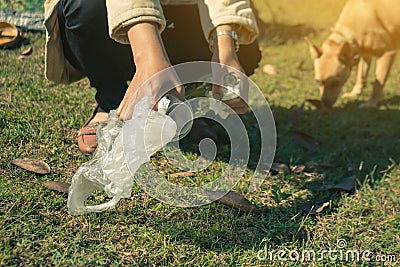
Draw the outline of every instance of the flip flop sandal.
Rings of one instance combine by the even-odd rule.
[[[96,138],[97,126],[105,122],[99,122],[91,123],[91,122],[95,116],[99,111],[102,111],[100,107],[98,106],[97,106],[94,111],[93,113],[84,124],[80,130],[78,132],[77,139],[79,150],[84,154],[89,155],[93,153],[97,147],[98,143]]]
[[[0,48],[10,48],[17,45],[22,39],[21,35],[19,31],[15,25],[5,22],[0,22]]]

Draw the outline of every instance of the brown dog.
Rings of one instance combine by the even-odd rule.
[[[373,87],[373,92],[370,100],[361,106],[366,107],[375,106],[382,99],[383,93],[383,88],[396,55],[396,51],[400,46],[400,0],[349,0],[344,7],[336,24],[327,40],[323,43],[322,48],[315,46],[307,37],[306,40],[309,44],[311,55],[314,60],[314,65],[315,79],[319,84],[321,95],[321,101],[331,107],[335,102],[343,85],[349,77],[352,67],[358,63],[358,69],[357,80],[355,86],[351,92],[344,95],[347,97],[354,97],[360,95],[365,85],[372,56],[377,57],[376,66],[376,77]]]

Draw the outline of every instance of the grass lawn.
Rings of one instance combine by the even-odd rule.
[[[78,216],[67,215],[66,195],[45,189],[43,182],[53,180],[69,182],[80,165],[90,158],[79,153],[75,140],[76,133],[93,108],[94,92],[86,79],[71,85],[56,85],[44,80],[44,34],[25,33],[27,40],[20,48],[12,50],[0,50],[0,189],[0,266],[40,265],[47,266],[119,265],[146,266],[393,266],[400,265],[400,89],[400,60],[395,62],[385,89],[385,99],[379,109],[361,110],[357,105],[367,100],[371,92],[370,86],[358,100],[339,99],[333,112],[324,113],[307,104],[303,113],[293,128],[313,136],[320,144],[315,150],[309,151],[300,146],[287,122],[293,108],[300,105],[308,98],[318,98],[318,91],[314,83],[312,65],[307,46],[297,33],[306,33],[319,44],[327,37],[344,1],[293,1],[271,1],[268,7],[263,0],[257,0],[256,5],[260,10],[260,16],[267,22],[261,66],[268,63],[276,67],[278,75],[268,76],[259,68],[252,77],[267,98],[275,117],[278,137],[275,162],[296,166],[305,165],[306,169],[299,172],[271,174],[257,192],[247,193],[247,179],[253,170],[251,161],[242,181],[233,189],[245,196],[258,207],[264,207],[266,212],[260,215],[250,215],[217,203],[195,208],[180,208],[167,205],[150,197],[138,187],[134,186],[131,199],[122,199],[115,209],[103,213]],[[372,251],[371,260],[383,255],[392,261],[376,263],[338,259],[307,262],[279,261],[277,251],[284,250],[293,257],[306,250],[318,253],[330,249]],[[53,170],[50,174],[40,176],[15,167],[10,161],[24,157],[45,160]],[[356,177],[356,189],[350,192],[331,192],[321,189],[352,175]],[[223,145],[221,154],[210,167],[193,178],[200,182],[210,179],[211,171],[218,174],[225,165]],[[317,215],[306,214],[301,208],[306,203],[328,203],[330,205]],[[176,171],[158,154],[153,163],[161,171],[168,173]],[[33,55],[24,59],[18,59],[19,52],[33,46]],[[187,145],[186,156],[196,159],[196,150]],[[349,91],[355,83],[354,73],[343,90]],[[105,201],[104,195],[99,195],[90,201]],[[338,247],[337,240],[346,241],[346,247]],[[260,260],[257,255],[264,256],[267,249],[266,260]],[[0,7],[9,2],[1,0]]]

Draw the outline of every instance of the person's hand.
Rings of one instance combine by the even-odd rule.
[[[245,78],[244,71],[237,57],[235,49],[235,45],[234,41],[231,36],[227,35],[220,35],[214,43],[212,61],[224,65],[231,67],[232,69],[225,67],[217,68],[213,67],[213,73],[214,79],[217,79],[219,83],[224,85],[224,77],[229,74],[233,72],[234,76],[239,77],[240,87],[240,96],[232,99],[222,101],[229,106],[238,114],[244,114],[248,112],[249,108],[245,101],[247,101],[248,97],[248,87],[247,80],[243,78]],[[222,100],[224,92],[224,88],[214,84],[212,87],[212,93],[214,98],[218,100]],[[234,25],[223,25],[216,27],[215,31],[224,30],[234,30]]]
[[[156,25],[152,23],[142,22],[134,25],[129,29],[128,34],[136,66],[136,71],[134,76],[128,87],[124,97],[117,110],[117,114],[121,120],[127,120],[131,118],[135,105],[146,95],[151,97],[151,106],[156,110],[156,101],[161,98],[162,91],[163,86],[174,85],[175,89],[169,93],[180,99],[184,99],[184,87],[179,85],[179,80],[172,68],[164,48]],[[161,75],[157,75],[157,79],[148,80],[153,76],[161,71],[165,71]]]

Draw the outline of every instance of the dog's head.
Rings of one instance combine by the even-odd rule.
[[[320,90],[321,100],[324,104],[330,107],[334,105],[338,97],[342,87],[349,77],[352,67],[357,64],[359,58],[355,50],[346,42],[340,43],[340,44],[329,39],[324,42],[322,48],[320,48],[315,45],[307,38],[306,39],[309,45],[311,56],[314,61],[314,76]]]

